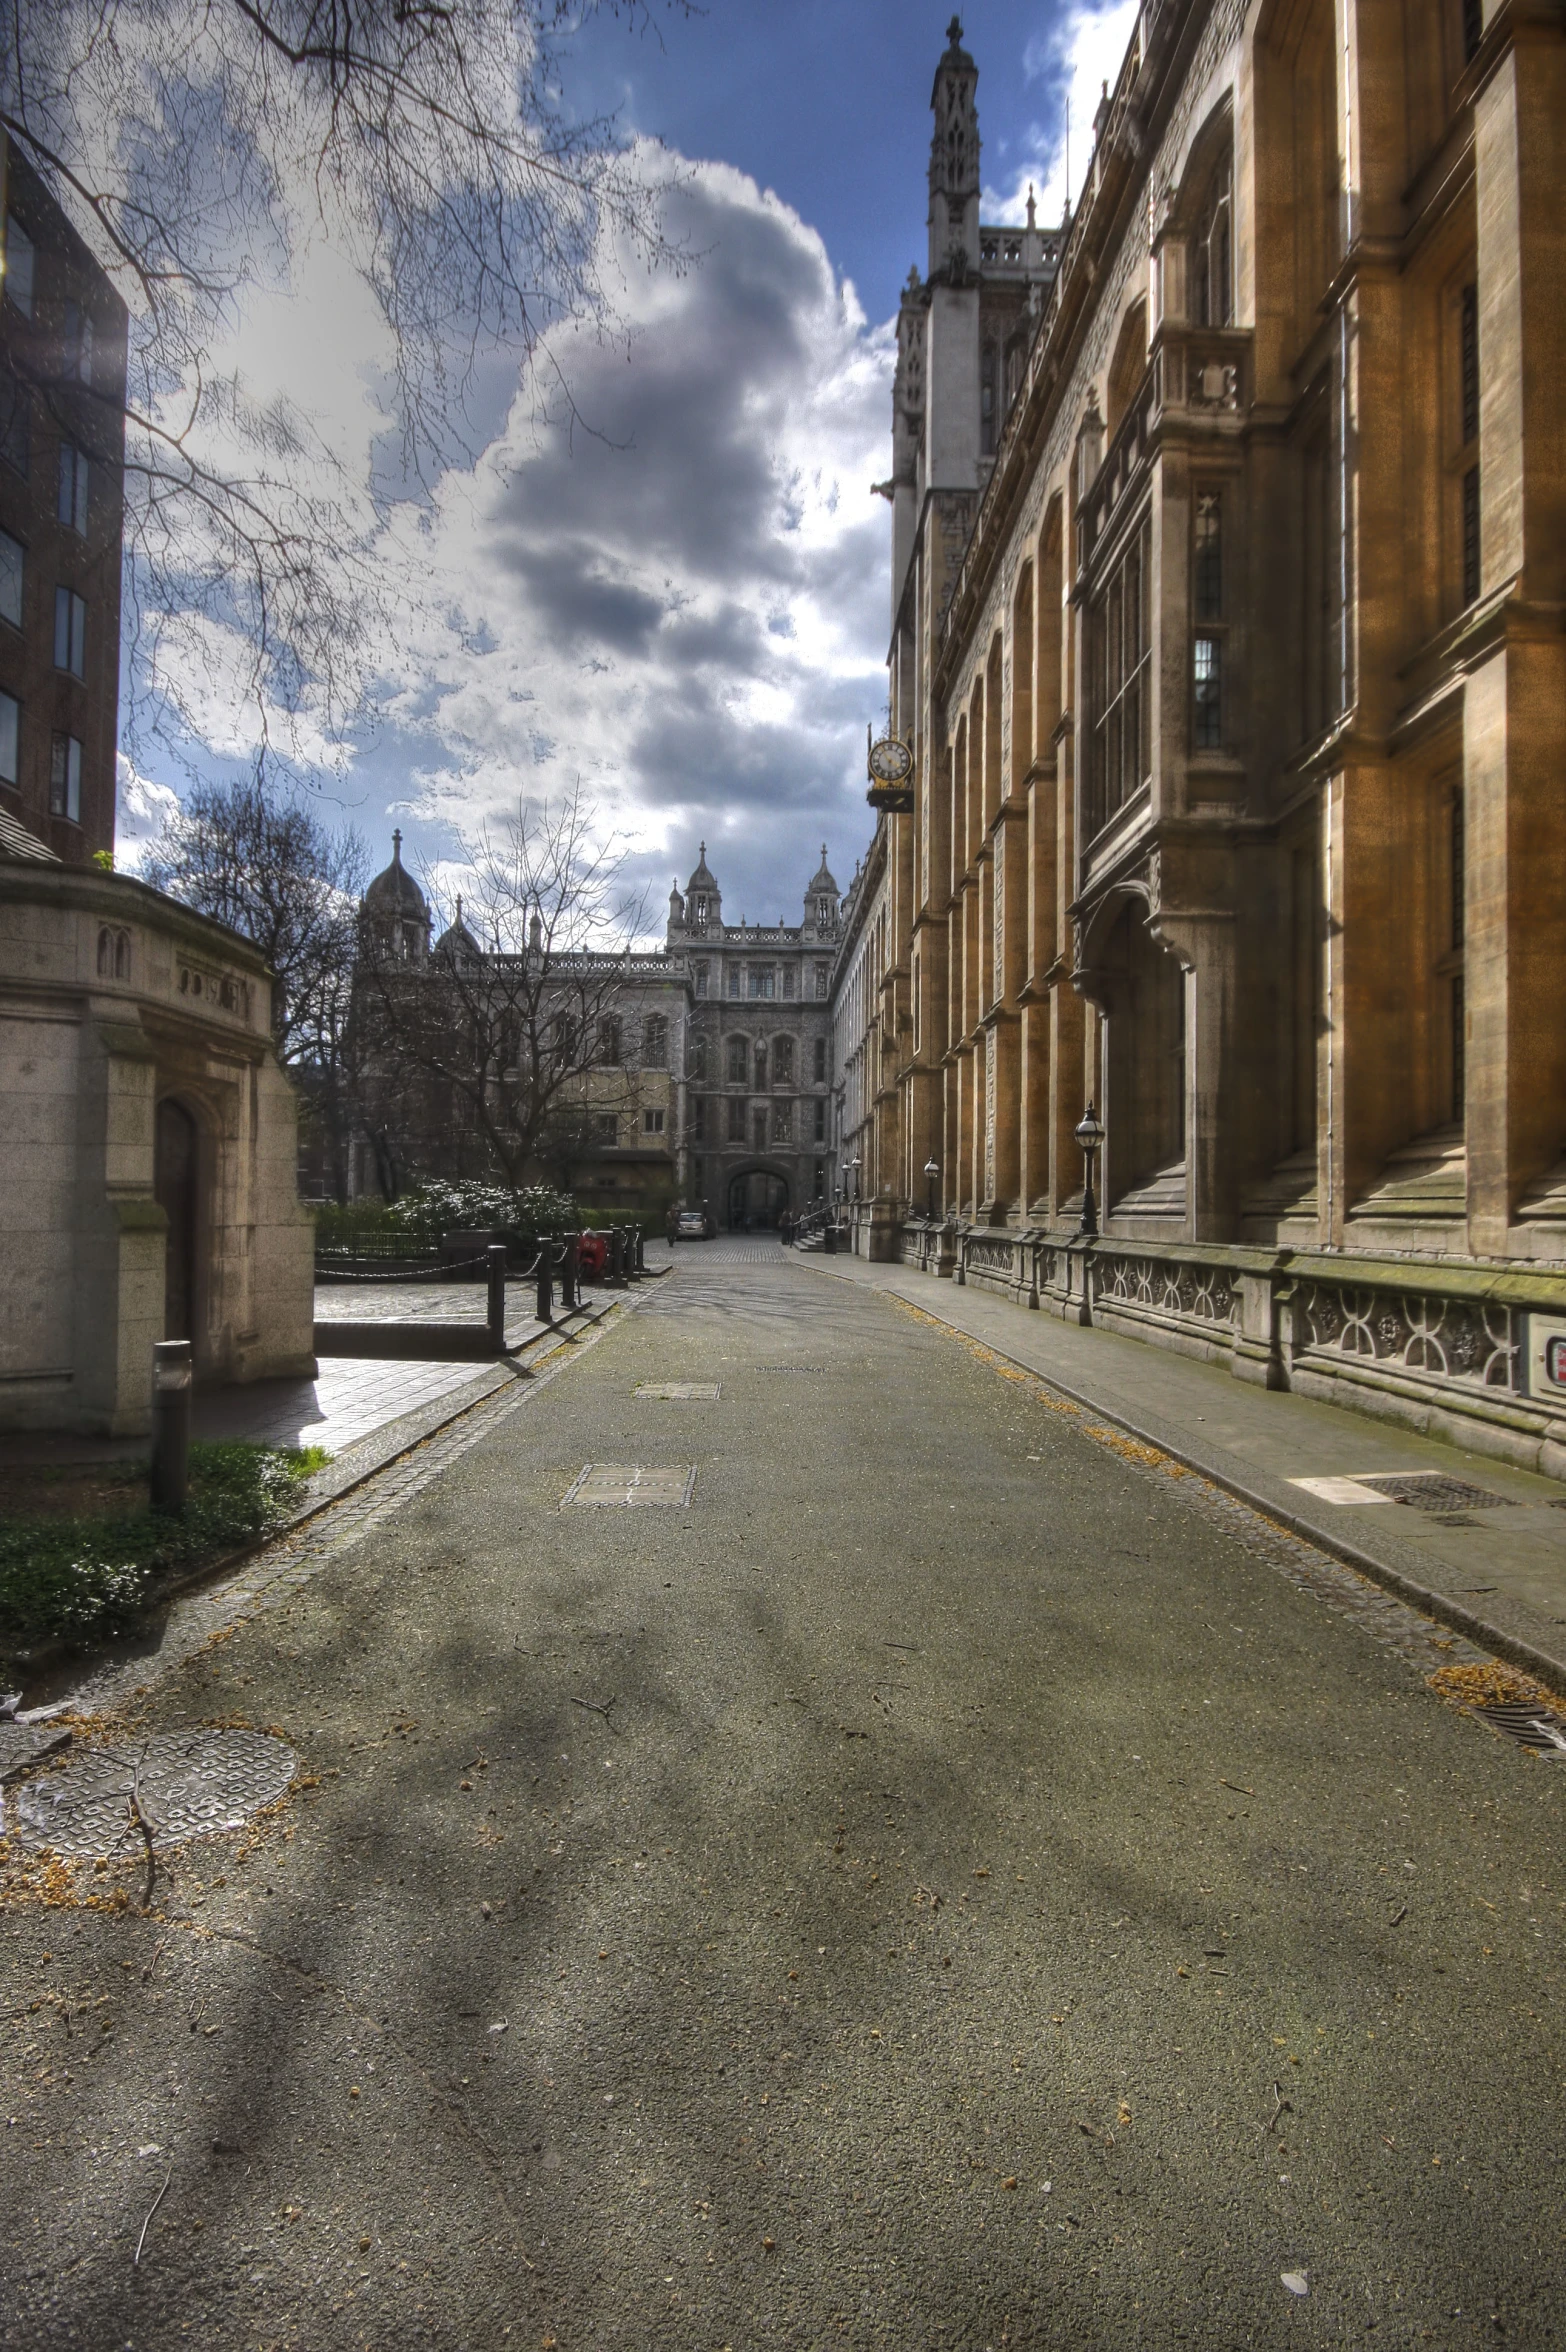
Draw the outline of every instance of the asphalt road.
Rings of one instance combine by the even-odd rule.
[[[150,1730],[239,1716],[288,1735],[310,1781],[250,1832],[181,1848],[144,1917],[79,1902],[141,1871],[80,1872],[72,1899],[5,1909],[0,2341],[8,2347],[637,2348],[1389,2345],[1557,2344],[1566,2336],[1561,1994],[1566,1772],[1499,1739],[1424,1686],[1436,1649],[1408,1620],[1208,1490],[1065,1413],[908,1312],[805,1265],[716,1250],[686,1254],[663,1286],[413,1499],[275,1608],[158,1677],[136,1707]],[[561,1506],[586,1462],[696,1469],[689,1507]],[[637,1398],[640,1381],[719,1382],[717,1401]]]

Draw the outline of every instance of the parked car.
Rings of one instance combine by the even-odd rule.
[[[684,1209],[679,1212],[675,1225],[673,1240],[707,1240],[713,1238],[715,1231],[713,1221],[700,1210]]]

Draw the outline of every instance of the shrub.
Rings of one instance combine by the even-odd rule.
[[[287,1519],[300,1482],[328,1459],[319,1449],[276,1449],[241,1443],[192,1445],[190,1493],[183,1518],[156,1512],[149,1505],[73,1518],[18,1516],[0,1520],[0,1642],[23,1647],[56,1637],[78,1646],[124,1631],[155,1591],[157,1582],[264,1536]]]
[[[326,1204],[316,1211],[316,1249],[420,1256],[436,1251],[448,1231],[479,1229],[497,1230],[529,1253],[539,1236],[577,1229],[582,1219],[572,1197],[544,1186],[512,1188],[471,1180],[430,1182],[396,1202],[364,1198],[345,1205]]]

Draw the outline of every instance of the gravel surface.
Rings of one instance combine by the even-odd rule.
[[[166,1854],[144,1917],[141,1841],[71,1879],[10,1852],[5,1926],[0,2342],[7,2346],[592,2347],[894,2347],[1556,2344],[1566,2333],[1560,2102],[1564,1767],[1532,1758],[1433,1695],[1424,1675],[1471,1653],[1291,1537],[885,1299],[714,1244],[548,1382],[443,1454],[273,1582],[263,1611],[82,1690],[102,1708],[76,1745],[241,1718],[300,1752],[304,1782],[253,1827]],[[697,1471],[689,1507],[564,1504],[585,1464]],[[717,1400],[636,1397],[639,1382],[719,1383]]]

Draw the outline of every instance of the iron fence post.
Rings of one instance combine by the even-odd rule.
[[[149,1493],[154,1508],[181,1516],[187,1503],[193,1371],[191,1342],[178,1340],[153,1343],[152,1413],[153,1419]]]
[[[506,1286],[508,1251],[504,1244],[491,1244],[486,1250],[487,1294],[487,1321],[490,1344],[496,1354],[505,1352]]]
[[[561,1300],[562,1314],[577,1311],[579,1303],[576,1287],[578,1242],[576,1235],[565,1235],[562,1242],[561,1275]]]
[[[537,1281],[536,1314],[540,1323],[547,1325],[552,1322],[553,1290],[551,1252],[548,1239],[540,1237],[536,1270]]]

